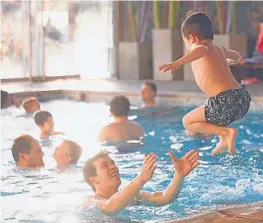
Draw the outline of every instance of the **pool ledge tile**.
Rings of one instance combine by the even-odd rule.
[[[263,202],[255,202],[257,203],[252,203],[244,205],[240,205],[228,208],[220,209],[219,209],[215,211],[204,214],[197,215],[190,217],[178,220],[174,220],[166,222],[167,223],[229,223],[227,222],[236,223],[234,222],[243,223],[258,223],[263,222]]]

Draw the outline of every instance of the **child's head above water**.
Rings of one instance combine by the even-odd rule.
[[[22,103],[22,105],[26,112],[32,113],[40,110],[40,104],[38,100],[34,97],[32,97],[25,99]]]
[[[214,35],[212,26],[212,22],[210,18],[204,13],[200,12],[195,13],[189,12],[181,27],[181,33],[184,41],[187,47],[189,47],[194,43],[199,42],[205,40],[212,40],[214,39]]]
[[[34,118],[36,125],[40,128],[41,132],[41,134],[44,138],[44,136],[49,136],[52,132],[53,134],[54,125],[54,121],[52,115],[47,111],[40,111],[35,114]]]
[[[58,168],[59,167],[64,167],[71,164],[77,164],[78,161],[82,153],[82,149],[81,148],[78,144],[73,141],[69,140],[64,140],[56,149],[53,155],[54,159],[56,160]]]

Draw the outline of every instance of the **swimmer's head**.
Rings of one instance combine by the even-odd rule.
[[[22,103],[22,105],[26,112],[33,113],[40,110],[40,104],[38,100],[34,97],[32,97],[25,99]]]
[[[83,168],[83,175],[85,180],[92,188],[95,192],[99,189],[106,190],[117,190],[121,183],[120,177],[119,175],[119,171],[115,163],[110,157],[106,151],[103,151],[98,153],[86,161],[86,162]]]
[[[181,27],[181,31],[182,37],[185,43],[187,48],[189,48],[193,43],[198,42],[204,40],[212,40],[214,39],[214,35],[212,26],[212,22],[210,18],[204,13],[200,12],[195,13],[189,12]]]
[[[56,149],[53,155],[53,156],[56,161],[58,167],[64,167],[71,164],[77,164],[78,161],[81,155],[82,151],[81,147],[76,143],[70,140],[63,140],[59,146]]]
[[[52,133],[54,128],[54,121],[52,115],[47,111],[40,111],[35,114],[34,119],[36,124],[41,130],[41,132],[45,132],[47,135]]]
[[[85,93],[80,93],[77,97],[78,102],[79,101],[83,101],[83,102],[87,101],[87,97]]]
[[[14,159],[17,166],[21,168],[40,168],[44,166],[43,157],[44,153],[43,153],[39,144],[38,141],[31,136],[29,135],[23,135],[21,136],[16,138],[13,143],[12,150],[12,154]]]
[[[146,105],[150,103],[154,103],[154,99],[156,98],[157,94],[157,87],[155,83],[151,82],[147,82],[142,86],[141,91],[141,93],[142,99]]]
[[[113,116],[118,117],[123,117],[128,116],[130,109],[130,104],[129,99],[124,96],[117,96],[113,98],[110,103],[110,111]]]
[[[6,91],[2,91],[1,89],[1,109],[6,108],[13,105],[19,105],[19,102],[16,97],[10,94]]]

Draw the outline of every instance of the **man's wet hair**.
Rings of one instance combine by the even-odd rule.
[[[96,168],[93,163],[94,162],[99,159],[105,156],[108,156],[108,152],[104,150],[98,153],[97,153],[93,156],[87,160],[83,168],[83,174],[85,182],[90,185],[94,192],[96,191],[96,189],[92,183],[89,179],[89,177],[92,177],[97,176]]]
[[[151,82],[146,82],[145,85],[149,86],[152,90],[153,91],[156,93],[157,93],[157,85],[155,83]]]
[[[34,118],[36,125],[41,126],[43,126],[50,116],[52,119],[52,114],[50,112],[46,111],[39,111],[35,114]]]
[[[62,142],[66,143],[69,147],[71,160],[71,164],[76,164],[78,161],[82,153],[82,149],[76,142],[69,140],[65,140]]]
[[[12,154],[14,159],[17,164],[19,161],[20,154],[27,153],[27,154],[30,153],[31,149],[32,149],[32,145],[33,141],[37,141],[31,136],[26,134],[21,136],[20,136],[15,139],[12,146]]]
[[[124,96],[117,96],[113,98],[110,103],[110,110],[113,115],[117,117],[128,116],[130,109],[130,104],[129,99]]]
[[[181,31],[182,35],[188,38],[189,35],[197,36],[200,40],[205,40],[209,39],[213,40],[214,39],[214,35],[212,25],[213,27],[211,19],[204,13],[202,12],[192,13],[191,11],[187,13],[187,16],[183,23],[182,22]]]

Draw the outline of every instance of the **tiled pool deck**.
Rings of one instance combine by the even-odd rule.
[[[140,103],[140,87],[146,81],[129,81],[107,80],[74,80],[60,80],[38,83],[1,83],[1,90],[6,90],[11,93],[15,93],[21,97],[37,95],[57,95],[78,97],[82,93],[86,95],[88,101],[103,101],[108,102],[114,95],[121,94],[128,96],[132,103],[136,104]],[[256,203],[224,209],[220,209],[213,212],[195,216],[191,218],[187,218],[173,221],[169,221],[169,223],[250,223],[263,222],[263,202]],[[206,97],[200,90],[194,82],[180,81],[155,81],[158,88],[158,95],[161,103],[168,105],[174,105],[178,104],[183,105],[198,105],[203,104]],[[248,85],[249,92],[251,92],[252,100],[251,110],[256,111],[263,111],[263,84]]]

